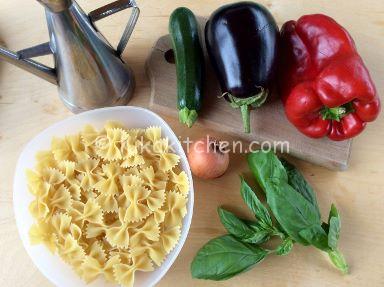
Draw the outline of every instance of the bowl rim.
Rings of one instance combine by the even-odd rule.
[[[36,267],[51,283],[56,284],[56,282],[48,271],[41,267],[37,261],[30,248],[32,246],[29,242],[29,236],[27,240],[23,234],[21,212],[17,204],[17,197],[16,193],[19,188],[18,180],[18,175],[26,171],[22,161],[30,147],[47,133],[53,130],[71,120],[75,120],[82,117],[97,114],[101,112],[115,111],[120,110],[123,112],[128,112],[134,110],[147,113],[151,117],[162,123],[163,126],[176,138],[175,146],[176,144],[181,154],[177,153],[186,166],[186,170],[182,169],[187,173],[190,185],[188,196],[187,209],[187,213],[183,221],[183,223],[180,237],[176,245],[166,257],[163,263],[156,269],[161,267],[161,270],[155,279],[151,283],[153,286],[159,282],[169,270],[180,253],[181,250],[184,245],[188,235],[192,221],[194,205],[194,190],[192,173],[184,150],[177,136],[173,130],[164,119],[154,112],[146,108],[127,105],[129,106],[120,106],[100,108],[88,111],[78,114],[74,114],[47,127],[32,138],[24,147],[18,158],[13,179],[13,207],[16,224],[19,236],[27,253]],[[182,231],[185,226],[184,232]]]

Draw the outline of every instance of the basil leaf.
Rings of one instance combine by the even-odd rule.
[[[218,208],[218,212],[221,222],[228,232],[237,238],[244,242],[256,244],[260,244],[265,242],[269,240],[270,236],[270,231],[260,228],[257,224],[249,226],[245,221],[237,217],[232,213],[222,208]]]
[[[314,225],[310,227],[305,229],[304,229],[299,232],[299,235],[310,244],[321,250],[325,251],[329,251],[328,243],[328,239],[327,235],[320,225]]]
[[[267,256],[268,252],[260,247],[241,242],[231,235],[225,235],[211,240],[199,250],[191,264],[191,271],[193,278],[216,280],[226,280],[238,274],[249,270],[256,264],[263,260]]]
[[[288,237],[277,247],[276,252],[277,255],[282,256],[287,255],[292,250],[293,246],[293,241],[292,239]]]
[[[242,219],[242,221],[246,224],[247,224],[248,227],[255,231],[258,231],[260,228],[260,224],[259,226],[258,222],[245,219]]]
[[[344,257],[340,251],[336,250],[333,250],[328,252],[329,257],[334,265],[335,266],[344,274],[347,274],[349,271],[349,267]]]
[[[261,244],[266,242],[270,239],[271,233],[270,235],[270,231],[264,229],[260,229],[256,231],[250,236],[250,237],[242,239],[243,242],[255,244]]]
[[[321,224],[316,209],[299,193],[294,190],[286,181],[280,180],[266,180],[266,190],[267,202],[273,213],[276,219],[289,236],[296,241],[304,245],[308,245],[310,243],[298,234],[299,232],[312,226]]]
[[[338,246],[338,244],[340,233],[340,222],[339,218],[335,217],[332,217],[330,221],[330,225],[328,236],[328,245],[332,250],[336,250]]]
[[[335,206],[332,204],[329,216],[328,223],[329,228],[328,235],[328,243],[329,247],[333,250],[336,250],[337,248],[340,235],[341,225],[339,214]]]
[[[340,218],[339,213],[335,205],[333,204],[332,203],[331,208],[329,214],[328,220],[328,224],[330,224],[330,221],[332,217],[335,217]]]
[[[247,159],[248,164],[251,171],[255,177],[258,183],[265,193],[266,191],[266,181],[272,178],[280,179],[284,181],[288,181],[288,177],[285,168],[275,154],[271,151],[267,152],[263,151],[259,151],[248,154]]]
[[[316,208],[318,215],[318,216],[320,220],[321,216],[317,201],[316,196],[312,188],[305,179],[299,170],[293,165],[287,161],[283,159],[281,159],[281,161],[283,165],[284,166],[288,176],[288,183],[308,201]]]
[[[268,226],[272,227],[272,220],[268,211],[266,207],[263,205],[254,192],[251,188],[241,176],[241,195],[244,201],[247,205],[252,211],[258,220],[262,221],[263,222]]]

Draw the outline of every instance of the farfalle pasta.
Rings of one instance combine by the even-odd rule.
[[[161,130],[158,126],[145,129],[127,129],[119,122],[108,122],[100,132],[88,124],[79,134],[52,139],[51,150],[37,152],[35,169],[26,171],[28,187],[34,198],[29,207],[31,214],[36,221],[30,229],[30,239],[32,244],[45,244],[50,251],[58,254],[67,263],[71,265],[76,273],[88,283],[102,275],[107,281],[133,287],[135,271],[153,271],[155,265],[160,266],[169,252],[176,246],[181,233],[182,221],[187,211],[187,200],[189,185],[187,174],[178,167],[179,157],[170,150],[168,139],[161,137]]]

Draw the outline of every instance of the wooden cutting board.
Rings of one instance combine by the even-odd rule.
[[[327,138],[319,139],[311,139],[298,132],[287,120],[281,103],[276,94],[272,95],[263,106],[251,112],[251,134],[244,133],[239,109],[234,109],[223,99],[218,98],[221,94],[218,83],[207,60],[206,84],[204,97],[203,108],[199,115],[198,123],[210,128],[223,131],[248,141],[255,141],[267,147],[267,143],[284,142],[289,142],[289,153],[296,157],[327,168],[337,170],[347,170],[351,147],[351,140],[338,142],[331,141]],[[169,34],[160,38],[152,49],[146,64],[146,70],[151,82],[151,98],[150,107],[158,113],[178,117],[178,112],[176,108],[177,90],[176,72]]]

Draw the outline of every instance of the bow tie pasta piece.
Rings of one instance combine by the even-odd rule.
[[[96,198],[96,200],[98,203],[102,208],[104,210],[107,212],[116,212],[118,209],[118,202],[114,194],[103,193],[101,192]]]
[[[128,175],[133,175],[140,176],[140,171],[138,167],[139,166],[135,166],[133,167],[127,168],[125,169],[125,173],[123,174]]]
[[[81,202],[74,202],[72,207],[69,211],[70,214],[75,222],[81,227],[83,227],[85,221],[92,223],[99,224],[103,224],[103,212],[100,206],[96,201],[97,200],[89,199],[85,204]]]
[[[124,286],[133,286],[135,271],[153,271],[153,263],[160,266],[168,253],[173,250],[180,237],[182,220],[186,213],[186,206],[189,187],[188,177],[178,166],[179,156],[170,152],[170,146],[167,138],[161,138],[161,130],[158,126],[145,129],[125,129],[123,125],[117,122],[108,122],[100,132],[88,124],[80,133],[59,138],[52,138],[51,150],[39,152],[36,156],[37,163],[34,170],[26,170],[28,189],[34,198],[29,207],[31,213],[36,222],[30,229],[29,235],[32,244],[44,244],[52,253],[57,252],[64,261],[72,266],[74,270],[85,282],[89,283],[101,276],[110,282]]]
[[[82,142],[85,146],[90,146],[94,144],[99,134],[96,129],[95,129],[90,125],[86,125],[80,133],[80,135]]]
[[[59,170],[63,173],[65,178],[64,182],[67,186],[71,187],[72,186],[76,186],[80,185],[80,182],[77,175],[75,170],[76,164],[76,162],[68,161],[67,160],[60,162],[58,165]]]
[[[127,131],[127,137],[121,144],[121,150],[123,157],[130,157],[136,155],[141,151],[142,151],[141,146],[142,148],[142,141],[138,140],[136,134],[138,133],[134,131]]]
[[[169,149],[169,145],[168,140],[167,138],[161,138],[154,141],[155,142],[149,141],[148,141],[144,144],[142,149],[142,153],[145,159],[152,162],[156,161],[160,158],[160,154],[167,153]]]
[[[155,221],[159,224],[163,222],[164,222],[166,213],[167,211],[162,209],[161,207],[160,209],[156,210],[153,214]]]
[[[89,158],[89,156],[85,150],[85,146],[83,144],[81,140],[80,134],[75,134],[77,135],[71,135],[66,137],[66,140],[68,143],[72,152],[73,156],[72,158],[78,161],[83,160]]]
[[[86,283],[89,283],[95,280],[99,275],[104,273],[104,269],[107,262],[107,256],[104,250],[102,245],[99,241],[95,241],[89,248],[89,255],[87,255],[82,263],[79,268],[78,272]],[[116,260],[115,263],[119,263]]]
[[[85,221],[95,223],[99,223],[99,224],[103,223],[103,212],[101,208],[95,200],[90,199],[87,202],[84,206],[83,212],[81,216],[81,219]]]
[[[37,162],[37,163],[35,167],[38,172],[41,172],[43,169],[48,167],[53,168],[57,168],[57,162],[54,157],[53,153],[50,151],[38,151],[35,157]]]
[[[102,174],[105,178],[104,179],[116,180],[117,177],[120,176],[123,171],[119,164],[112,162],[105,164],[102,165]],[[96,183],[96,188],[97,190],[97,185],[101,183]],[[104,189],[104,187],[100,187],[103,189]]]
[[[163,189],[161,190],[152,190],[146,200],[146,203],[150,210],[153,212],[159,209],[163,206],[163,204],[165,201],[165,190]]]
[[[70,234],[70,229],[72,218],[68,214],[62,213],[58,213],[54,215],[53,214],[51,221],[51,222],[53,229],[58,236],[58,238],[65,238],[65,237],[69,232]]]
[[[58,239],[58,242],[62,243],[66,236],[66,235],[70,234],[76,240],[80,240],[82,236],[82,232],[80,228],[76,224],[72,223],[72,218],[68,214],[62,213],[56,213],[56,214],[52,216],[51,221],[52,227]]]
[[[131,263],[126,264],[120,263],[121,264],[116,264],[113,268],[116,280],[121,286],[128,287],[132,287],[134,283],[134,277],[136,271],[153,271],[153,266],[150,259],[146,253],[144,253],[131,258]]]
[[[86,254],[82,247],[79,245],[78,241],[74,239],[72,235],[68,234],[65,238],[63,244],[58,243],[58,252],[62,259],[66,262],[76,267],[80,266],[84,259]]]
[[[188,177],[184,170],[178,174],[172,171],[170,173],[170,180],[174,185],[175,190],[179,191],[182,195],[187,196],[189,191],[189,186]]]
[[[29,206],[29,211],[35,220],[44,220],[48,215],[50,210],[44,198],[36,198]]]
[[[121,226],[108,228],[106,231],[106,238],[111,245],[115,247],[124,248],[128,248],[129,244],[129,233],[127,223],[124,223],[120,225]]]
[[[82,189],[78,186],[74,187],[80,189],[81,198],[80,196],[80,201],[84,203],[91,199],[95,199],[97,198],[99,194],[95,192],[95,190],[94,189],[90,189],[86,190]]]
[[[69,185],[68,190],[72,199],[76,201],[80,201],[81,199],[81,195],[82,191],[79,185],[74,183],[73,183]]]
[[[146,201],[151,192],[150,190],[143,186],[131,186],[127,185],[123,187],[124,195],[128,204],[125,214],[124,221],[132,222],[136,222],[141,220],[145,218],[149,215],[151,211],[145,201]]]
[[[105,234],[105,232],[107,227],[103,224],[92,223],[88,223],[86,226],[85,231],[86,238],[89,239],[98,237],[101,235]]]
[[[53,253],[56,251],[57,247],[57,242],[58,240],[56,235],[50,224],[46,222],[42,221],[38,221],[36,224],[32,225],[32,226],[29,231],[29,233],[30,241],[32,245],[43,244]]]
[[[171,153],[164,153],[160,155],[159,169],[160,169],[164,171],[169,171],[173,169],[179,162],[180,158],[178,155]]]
[[[132,235],[130,239],[130,245],[134,247],[137,246],[141,246],[143,242],[153,241],[157,241],[159,240],[160,232],[160,227],[159,225],[154,218],[154,216],[150,216],[146,221],[145,219],[144,224],[143,224],[137,227],[132,230]]]
[[[89,155],[85,152],[85,148],[81,141],[80,135],[78,134],[76,135],[67,136],[63,139],[54,137],[51,143],[51,149],[54,156],[57,162],[62,162],[60,161],[68,160],[72,161],[81,160],[89,157]]]
[[[98,182],[102,179],[101,175],[97,173],[97,169],[99,165],[99,160],[97,159],[87,159],[78,163],[75,168],[77,172],[79,172],[82,176],[80,185],[82,189],[88,190],[94,188],[97,182]]]
[[[55,189],[51,187],[50,194],[49,198],[50,196],[49,206],[51,206],[50,210],[51,209],[58,209],[67,210],[71,207],[72,203],[72,200],[71,195],[68,189],[68,188],[63,185],[60,185],[60,187],[56,189]]]
[[[144,135],[145,139],[151,141],[153,143],[161,138],[161,128],[159,127],[150,127],[146,129]]]
[[[132,233],[132,230],[137,227],[141,223],[139,222],[129,222],[125,220],[126,213],[125,209],[121,208],[119,210],[119,220],[116,225],[112,225],[112,226],[107,228],[106,231],[106,239],[111,246],[119,248],[129,248],[130,233]]]
[[[109,212],[117,211],[118,207],[118,204],[115,197],[119,192],[119,187],[117,182],[118,180],[118,176],[121,174],[122,170],[116,163],[110,163],[102,166],[103,171],[105,177],[95,184],[94,187],[99,193],[98,197],[96,199],[103,209]]]
[[[143,185],[144,181],[138,176],[134,174],[130,174],[126,175],[123,175],[119,177],[119,180],[122,187],[124,188],[124,186],[139,186]]]
[[[31,194],[37,196],[41,196],[40,185],[44,183],[44,182],[41,176],[37,173],[32,170],[28,169],[27,169],[25,173],[29,190]],[[47,193],[49,192],[47,191],[46,191]]]
[[[160,154],[167,153],[169,149],[169,143],[167,138],[157,139],[153,144],[153,152],[156,154]]]
[[[162,243],[163,242],[158,241],[150,243],[146,242],[141,246],[135,248],[132,252],[134,254],[139,253],[137,254],[147,253],[149,257],[157,266],[161,266],[167,254]]]
[[[144,156],[137,154],[126,158],[125,159],[121,164],[121,167],[125,168],[129,168],[131,167],[143,165],[145,162]]]
[[[100,264],[104,264],[107,260],[107,255],[105,251],[101,242],[99,241],[95,241],[90,247],[89,256],[90,256],[96,259]]]
[[[87,284],[95,280],[98,276],[103,274],[108,282],[114,283],[118,283],[115,278],[113,271],[113,266],[117,265],[121,263],[118,255],[115,255],[108,260],[104,263],[100,263],[97,259],[91,256],[86,256],[86,257],[80,267],[78,272],[82,278]]]
[[[121,263],[119,256],[120,255],[115,255],[110,257],[104,266],[103,271],[104,276],[107,281],[113,283],[117,283],[113,270],[113,266],[117,265]]]
[[[171,227],[176,226],[181,224],[183,219],[186,214],[187,210],[186,207],[187,199],[179,193],[177,192],[172,191],[167,193],[165,205],[164,207],[167,211],[166,215],[165,216],[165,225]]]
[[[164,225],[164,223],[160,226],[160,230],[161,228],[160,239],[165,251],[168,253],[175,247],[179,239],[181,234],[181,230],[180,226],[176,226],[168,227]]]
[[[49,184],[41,181],[42,182],[33,182],[29,183],[29,191],[35,196],[35,200],[32,201],[29,206],[29,210],[31,214],[34,218],[38,220],[42,220],[46,218],[48,216],[49,212],[48,201],[48,197],[50,186]]]
[[[99,137],[96,141],[96,152],[98,156],[105,160],[112,161],[118,160],[122,159],[121,147],[122,143],[128,139],[128,134],[123,129],[119,128],[115,128],[106,130],[106,135]]]
[[[168,178],[167,174],[161,171],[155,172],[153,167],[149,166],[141,171],[140,176],[143,180],[145,185],[154,190],[161,190],[166,188],[166,186]]]
[[[86,256],[80,267],[78,272],[82,278],[87,284],[93,281],[101,274],[102,274],[103,267],[102,265],[98,260],[91,256]]]
[[[73,156],[72,151],[66,139],[63,139],[54,137],[52,140],[51,145],[51,149],[55,159],[59,162],[65,160],[72,160],[76,159]]]
[[[44,168],[41,173],[41,177],[43,180],[44,181],[52,185],[56,185],[62,183],[65,179],[65,175],[59,170],[55,168]]]

